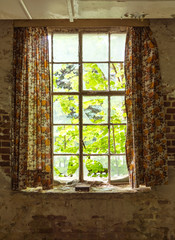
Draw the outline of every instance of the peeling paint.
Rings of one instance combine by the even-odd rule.
[[[108,239],[125,240],[175,240],[175,194],[174,190],[175,182],[175,167],[169,167],[169,183],[166,185],[155,187],[150,191],[141,190],[122,189],[118,187],[115,192],[113,187],[107,186],[101,189],[92,187],[92,191],[88,193],[71,192],[69,187],[62,187],[64,191],[32,191],[15,192],[11,191],[11,181],[9,176],[6,176],[4,167],[0,167],[0,239],[5,240],[81,240],[104,240]],[[164,91],[175,96],[175,57],[175,20],[156,20],[151,22],[151,27],[157,41],[159,49],[160,61],[162,76],[162,81],[165,87]],[[12,53],[13,33],[12,22],[0,21],[0,84],[1,88],[0,93],[0,98],[1,108],[6,113],[11,115],[11,96],[13,88],[12,77]]]

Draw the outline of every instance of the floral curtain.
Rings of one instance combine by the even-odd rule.
[[[27,187],[34,187],[41,186],[45,189],[48,189],[52,187],[52,168],[51,123],[51,97],[50,84],[48,46],[48,34],[46,28],[36,28],[31,27],[27,28],[14,28],[14,71],[15,89],[14,112],[14,146],[12,168],[12,187],[14,190],[19,189],[24,189]]]
[[[126,88],[126,108],[128,124],[127,125],[126,148],[127,161],[131,186],[133,187],[137,187],[141,184],[146,184],[146,186],[152,186],[162,184],[167,182],[167,155],[165,131],[166,131],[164,118],[163,101],[163,97],[161,91],[161,78],[159,64],[158,51],[156,42],[149,27],[129,27],[127,33],[125,55],[125,66]]]

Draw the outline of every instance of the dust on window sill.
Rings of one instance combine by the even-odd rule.
[[[138,188],[132,189],[130,185],[127,182],[115,185],[103,183],[93,182],[90,183],[90,189],[88,192],[86,191],[75,191],[75,187],[77,183],[78,182],[74,183],[74,182],[71,184],[59,184],[54,186],[53,189],[48,190],[44,190],[40,187],[34,188],[28,188],[24,190],[21,191],[26,192],[30,192],[46,193],[68,193],[81,194],[86,193],[86,194],[97,193],[129,193],[144,192],[148,192],[152,189],[149,187],[145,187],[147,186],[142,185]]]

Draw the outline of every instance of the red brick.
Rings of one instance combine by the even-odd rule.
[[[7,128],[10,129],[10,122],[6,122],[2,121],[1,124],[2,129],[3,128]]]
[[[170,128],[166,128],[166,133],[169,133],[170,132]]]
[[[175,100],[175,97],[169,97],[169,100]]]
[[[0,114],[7,114],[7,112],[4,112],[6,111],[1,109],[0,112]]]
[[[10,120],[9,116],[3,116],[3,120],[5,121],[5,120],[9,121]]]
[[[10,135],[0,135],[0,140],[10,140],[10,138],[11,140]]]
[[[175,134],[168,134],[166,135],[167,139],[175,139]]]
[[[167,141],[167,146],[171,146],[171,141]]]
[[[10,133],[10,129],[4,129],[3,132],[3,134],[9,134]]]
[[[4,162],[0,162],[0,166],[10,166],[10,162],[8,161],[9,162],[6,161],[2,161]]]
[[[168,200],[158,200],[158,203],[161,204],[170,204],[170,201]]]
[[[168,161],[168,165],[171,166],[175,166],[175,161]]]
[[[168,107],[172,104],[169,102],[164,102],[164,106],[167,107]]]
[[[175,146],[175,141],[172,141],[172,145]]]
[[[10,154],[10,148],[1,148],[0,150],[0,154],[1,153],[9,154],[8,153]]]
[[[167,113],[175,113],[175,108],[169,108],[168,110],[167,108]]]
[[[10,142],[2,142],[2,147],[10,147],[11,146]]]
[[[4,169],[4,173],[5,172],[7,176],[10,176],[11,170],[11,168],[9,167],[5,167]]]
[[[168,126],[175,126],[175,121],[168,121]]]
[[[167,115],[166,113],[165,118],[166,120],[170,120],[171,119],[171,115]]]
[[[2,155],[2,159],[5,160],[10,160],[10,155]]]
[[[169,148],[167,149],[168,153],[175,153],[175,148]]]
[[[163,97],[165,102],[167,100],[167,96],[164,95]]]

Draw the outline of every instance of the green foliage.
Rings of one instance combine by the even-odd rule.
[[[85,63],[84,65],[83,63],[84,72],[83,76],[83,80],[85,84],[85,88],[88,90],[107,90],[108,88],[108,82],[106,77],[105,76],[105,75],[98,65],[100,65],[101,64],[91,63]],[[108,66],[104,64],[104,68]]]
[[[96,125],[94,126],[83,126],[83,152],[87,154],[93,154],[91,153],[102,154],[108,152],[108,127]],[[54,153],[60,153],[77,154],[79,151],[79,126],[63,126],[54,127]],[[83,99],[83,113],[90,123],[100,124],[107,121],[107,101],[107,97],[85,97]],[[62,68],[54,72],[53,82],[54,86],[54,89],[68,91],[78,91],[78,73],[74,64],[62,64]],[[83,78],[84,84],[86,90],[108,90],[108,82],[103,71],[103,68],[100,68],[100,64],[86,63],[84,66]],[[52,98],[54,103],[58,102],[60,107],[59,112],[73,124],[79,124],[78,96],[72,95],[73,96],[57,95]],[[111,153],[119,153],[117,154],[125,153],[125,139],[126,125],[116,125],[111,127],[110,132],[110,149]],[[72,156],[66,161],[61,157],[58,159],[60,164],[54,164],[54,175],[61,177],[72,177],[77,171],[79,167],[79,158],[76,156]],[[108,177],[108,170],[97,157],[97,159],[93,159],[89,157],[83,160],[88,173],[87,175],[93,177]],[[111,85],[112,89],[119,90],[125,88],[124,72],[121,64],[111,64]],[[126,118],[125,108],[124,103],[117,105],[117,103],[112,106],[111,113],[111,123],[122,123]],[[127,174],[126,162],[119,158],[113,162],[111,159],[111,175],[116,175]]]
[[[108,169],[103,167],[102,163],[101,163],[98,161],[90,159],[90,157],[88,158],[84,161],[87,169],[88,171],[88,176],[97,177],[107,177],[108,175]]]

